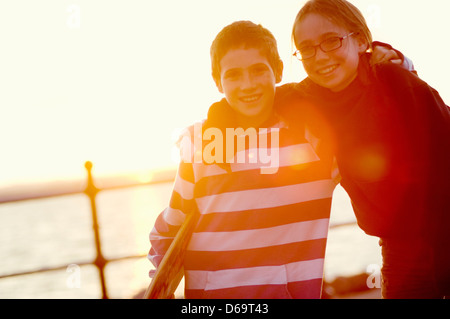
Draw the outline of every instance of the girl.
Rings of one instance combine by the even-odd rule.
[[[292,35],[297,50],[295,54],[302,62],[309,77],[294,87],[302,99],[306,99],[303,109],[308,111],[310,122],[315,124],[315,132],[323,138],[332,141],[341,177],[341,184],[349,194],[359,225],[367,234],[380,237],[383,259],[382,277],[382,293],[384,298],[441,298],[449,293],[449,279],[450,265],[448,253],[440,251],[439,246],[448,251],[450,240],[445,236],[450,227],[450,184],[450,112],[436,91],[412,73],[397,65],[390,63],[371,66],[369,62],[372,36],[363,16],[357,8],[345,0],[309,0],[295,18]],[[326,137],[324,132],[331,132]]]

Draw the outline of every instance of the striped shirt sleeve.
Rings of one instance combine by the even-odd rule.
[[[149,240],[150,238],[151,248],[147,257],[156,268],[161,261],[185,219],[186,215],[196,209],[194,197],[194,177],[192,161],[183,153],[183,149],[187,150],[185,144],[191,141],[187,139],[183,139],[180,148],[181,161],[179,165],[168,207],[161,212],[157,218],[154,226],[150,233]]]

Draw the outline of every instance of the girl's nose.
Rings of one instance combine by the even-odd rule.
[[[316,51],[316,54],[314,58],[316,62],[318,61],[325,60],[329,59],[329,54],[325,52],[319,47],[318,47]]]

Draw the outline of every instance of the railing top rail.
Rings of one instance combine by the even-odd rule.
[[[79,179],[63,180],[54,180],[5,186],[0,187],[0,204],[22,201],[55,197],[84,193],[88,184],[84,177]],[[109,190],[150,185],[161,183],[171,182],[175,179],[176,168],[166,168],[168,169],[150,170],[146,172],[138,172],[95,177],[95,185],[98,190]]]

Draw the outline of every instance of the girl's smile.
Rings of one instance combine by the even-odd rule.
[[[328,66],[321,68],[320,68],[316,71],[321,75],[330,75],[340,66],[336,64],[334,65]]]

